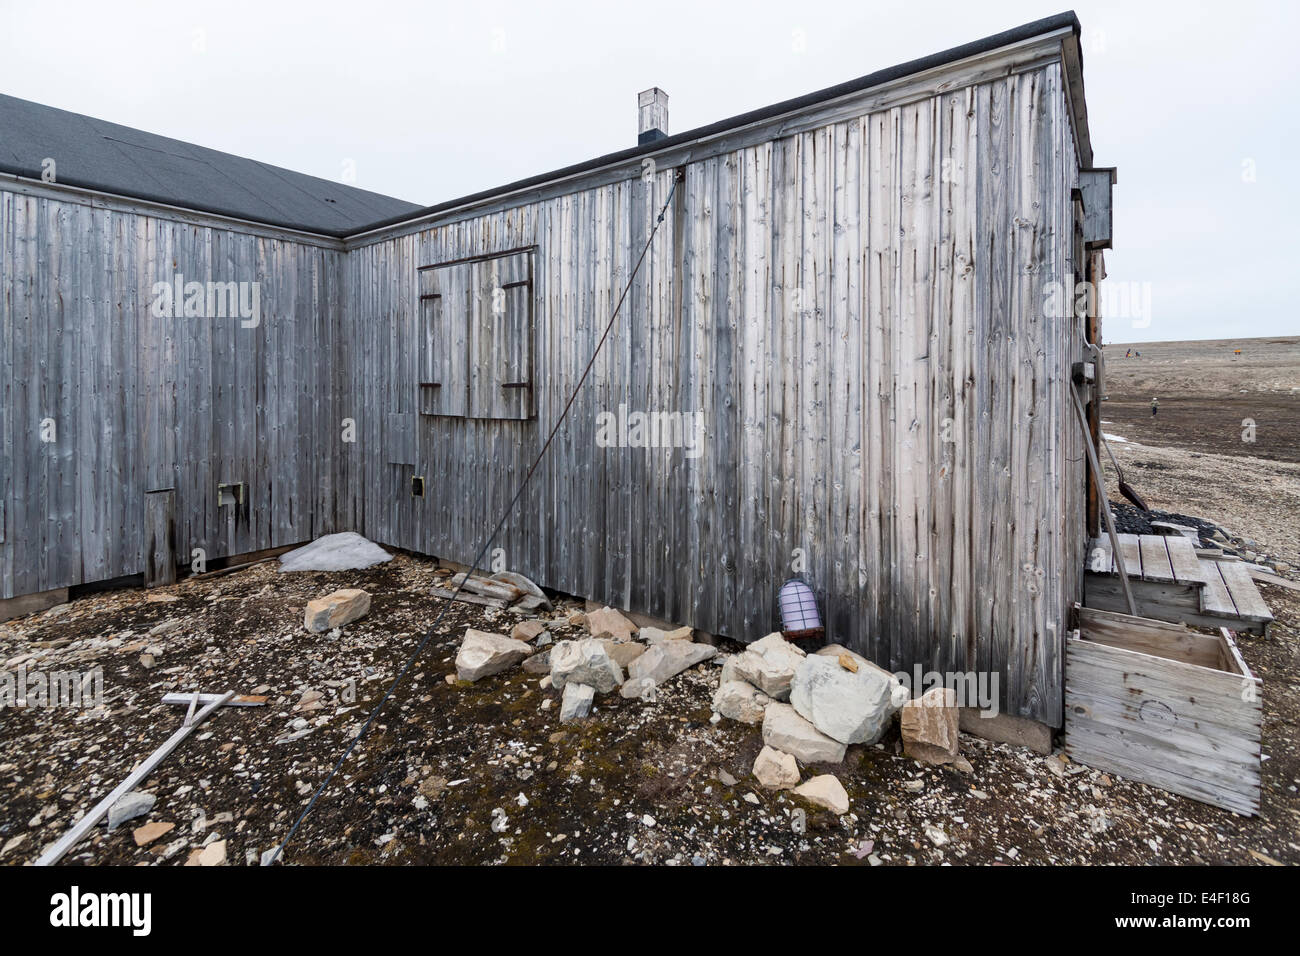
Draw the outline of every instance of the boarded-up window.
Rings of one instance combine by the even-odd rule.
[[[532,250],[427,267],[421,269],[419,385],[419,407],[422,414],[499,419],[531,419],[534,415]]]

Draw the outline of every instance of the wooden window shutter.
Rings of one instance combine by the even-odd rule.
[[[421,414],[463,416],[468,415],[468,347],[472,289],[472,273],[467,263],[423,270],[420,274],[418,385],[419,397],[418,408]]]
[[[419,367],[420,413],[506,420],[527,420],[535,417],[533,326],[533,253],[532,249],[421,268]]]
[[[533,380],[532,251],[525,251],[482,260],[474,264],[476,318],[470,338],[470,384],[469,413],[472,417],[521,420],[534,417]]]

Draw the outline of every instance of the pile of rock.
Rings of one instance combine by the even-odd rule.
[[[525,621],[515,625],[509,637],[468,629],[456,659],[457,677],[471,682],[521,664],[526,672],[543,676],[544,686],[562,693],[560,712],[561,722],[588,716],[596,696],[618,690],[623,698],[653,700],[660,685],[682,672],[717,655],[715,647],[692,641],[693,631],[689,626],[670,631],[650,627],[639,628],[613,608],[605,607],[562,623],[585,625],[589,636],[555,642],[541,621]]]
[[[838,779],[826,773],[801,784],[800,766],[843,762],[848,745],[877,743],[895,715],[902,710],[902,732],[907,753],[926,764],[965,763],[957,751],[958,744],[956,699],[952,690],[932,692],[913,702],[906,687],[892,674],[841,645],[829,645],[810,655],[784,639],[780,633],[768,634],[725,662],[712,706],[717,715],[750,724],[761,724],[764,745],[753,767],[754,777],[767,789],[788,789],[839,814],[848,811],[848,797]]]

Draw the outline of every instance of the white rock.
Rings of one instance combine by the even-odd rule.
[[[608,693],[620,685],[624,678],[622,670],[609,653],[601,640],[589,638],[583,640],[558,642],[550,652],[551,675],[553,686],[558,690],[562,690],[571,682],[589,685],[599,693]]]
[[[657,698],[656,686],[653,680],[649,678],[631,678],[624,682],[620,690],[620,696],[629,699],[639,699],[651,701]]]
[[[589,685],[575,682],[568,682],[564,689],[559,718],[561,722],[565,722],[589,716],[595,693],[595,689]]]
[[[849,799],[847,793],[838,779],[829,773],[814,777],[795,788],[793,792],[813,803],[831,810],[838,815],[846,813],[849,808]]]
[[[665,631],[659,628],[651,627],[641,628],[638,634],[638,638],[647,644],[653,645],[670,641],[692,641],[693,628],[685,626],[669,631]]]
[[[798,785],[800,776],[796,760],[792,755],[776,750],[769,746],[764,746],[757,756],[753,768],[753,774],[762,786],[768,789],[790,789]]]
[[[813,653],[838,660],[841,655],[847,655],[857,663],[860,669],[865,667],[878,673],[887,679],[893,677],[892,673],[886,670],[863,656],[839,644],[832,644],[822,647]]]
[[[802,650],[784,639],[780,633],[772,633],[748,646],[743,652],[731,658],[724,666],[724,679],[734,679],[743,680],[757,687],[773,699],[786,701],[789,697],[791,681],[798,666],[806,655]]]
[[[676,640],[651,646],[648,650],[629,665],[628,671],[630,678],[648,677],[658,685],[695,665],[716,655],[716,647],[684,641]]]
[[[950,842],[949,838],[941,828],[933,825],[925,825],[924,830],[925,834],[930,841],[936,846],[942,846]]]
[[[740,680],[733,680],[722,683],[714,695],[712,701],[712,710],[724,716],[747,724],[756,724],[763,720],[766,708],[772,703],[772,699],[751,684]]]
[[[792,680],[790,702],[797,712],[823,733],[845,744],[876,742],[883,733],[891,717],[908,698],[907,690],[898,680],[876,669],[860,668],[856,673],[841,667],[835,658],[811,654],[800,663]]]
[[[108,829],[111,830],[128,820],[145,815],[152,809],[158,799],[154,794],[138,791],[133,791],[120,797],[110,808],[108,812]]]
[[[767,707],[764,716],[762,732],[764,744],[794,756],[803,764],[818,763],[840,763],[846,754],[846,745],[825,735],[799,714],[789,704],[773,703]]]
[[[466,632],[456,659],[457,676],[462,680],[475,681],[483,677],[499,673],[519,663],[532,654],[532,649],[526,644],[501,635],[481,631],[470,628]]]
[[[377,545],[360,535],[352,532],[324,536],[303,547],[290,551],[280,557],[280,573],[298,571],[336,571],[362,569],[391,560],[391,556]]]

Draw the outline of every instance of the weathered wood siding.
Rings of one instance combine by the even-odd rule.
[[[335,481],[332,470],[341,431],[334,405],[336,367],[329,359],[340,325],[341,249],[255,233],[116,208],[113,203],[11,190],[0,184],[0,499],[5,513],[0,551],[0,597],[142,573],[145,568],[146,493],[174,487],[175,554],[187,563],[193,548],[203,548],[209,559],[301,541],[333,528]],[[152,310],[154,282],[170,282],[178,272],[191,281],[259,282],[260,325],[245,329],[238,318],[157,317]],[[216,506],[218,482],[246,482],[249,491],[242,508]],[[57,440],[42,442],[41,422],[52,418]]]
[[[776,627],[775,592],[800,560],[824,610],[829,635],[891,668],[997,673],[1005,711],[1061,724],[1064,619],[1079,595],[1085,539],[1084,446],[1069,405],[1070,364],[1082,356],[1082,323],[1048,308],[1050,283],[1074,283],[1076,141],[1062,59],[1061,31],[656,154],[658,169],[624,162],[345,243],[0,180],[0,593],[5,597],[142,572],[168,546],[184,561],[196,547],[213,559],[351,529],[388,544],[468,562],[511,497],[585,367],[680,166],[686,172],[591,379],[496,546],[504,563],[552,587],[749,641]],[[532,367],[531,421],[421,415],[421,361],[439,353],[422,340],[419,267],[530,248]],[[260,282],[261,325],[247,330],[234,318],[159,318],[150,311],[154,282],[186,279]],[[706,433],[698,457],[677,449],[599,447],[598,415],[628,412],[702,414]],[[146,524],[146,494],[174,488],[175,539]],[[246,482],[243,507],[217,507],[218,482]],[[58,440],[42,443],[40,422],[54,419]],[[425,497],[411,495],[411,476],[426,477]],[[356,442],[343,440],[346,419],[355,420]]]
[[[549,586],[748,641],[776,626],[775,594],[801,548],[830,636],[893,668],[997,672],[1006,710],[1060,725],[1064,616],[1078,596],[1084,532],[1083,446],[1069,406],[1070,363],[1081,356],[1081,323],[1045,309],[1048,282],[1074,283],[1072,190],[1078,169],[1059,62],[1036,62],[1006,75],[889,105],[685,162],[685,179],[587,387],[498,542],[506,564]],[[359,422],[359,453],[345,458],[338,523],[390,544],[468,562],[507,503],[582,372],[672,183],[672,168],[651,175],[578,182],[570,192],[428,224],[350,248],[345,265],[346,333],[340,360],[352,379],[342,410]],[[535,245],[536,421],[484,421],[417,414],[419,266]],[[628,410],[703,413],[708,437],[697,459],[676,450],[598,447],[597,415]],[[430,491],[422,500],[408,493],[411,474],[426,476]]]

